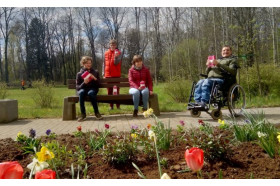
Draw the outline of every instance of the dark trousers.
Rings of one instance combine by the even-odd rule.
[[[97,91],[93,89],[88,90],[82,89],[78,91],[79,96],[80,108],[82,114],[86,114],[85,105],[85,97],[88,96],[90,97],[90,101],[93,107],[95,113],[99,113],[97,102],[96,96],[98,92],[99,91]]]

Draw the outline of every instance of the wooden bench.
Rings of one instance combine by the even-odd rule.
[[[98,93],[97,98],[97,102],[100,103],[109,103],[127,105],[133,105],[133,102],[132,95],[128,94],[110,95],[99,95]],[[79,102],[79,97],[76,92],[76,95],[67,97],[64,98],[63,113],[63,120],[72,120],[76,119],[76,108],[75,104]],[[100,79],[100,88],[106,88],[113,87],[115,84],[119,87],[129,87],[129,85],[128,78],[108,78],[104,79]],[[160,113],[157,94],[153,93],[154,94],[149,96],[149,108],[153,109],[156,116],[160,116]],[[68,79],[68,89],[74,89],[76,90],[76,80],[74,79]],[[90,101],[88,96],[87,98],[86,96],[86,101]],[[142,105],[142,101],[141,99],[139,106],[141,106]]]

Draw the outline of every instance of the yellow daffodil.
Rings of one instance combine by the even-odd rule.
[[[153,110],[154,109],[150,108],[142,114],[145,116],[143,117],[147,118],[153,114]]]
[[[167,175],[169,174],[165,173],[161,176],[161,179],[172,179]]]
[[[27,168],[31,170],[33,175],[36,173],[41,171],[49,166],[50,165],[46,162],[45,161],[41,162],[37,159],[35,158],[34,157],[32,163],[29,164],[28,163]]]
[[[218,121],[219,124],[224,125],[225,125],[225,121],[220,119]]]
[[[137,134],[133,133],[131,135],[132,138],[136,139],[138,136]]]
[[[280,144],[280,132],[277,132],[278,134],[277,138]]]
[[[41,149],[41,151],[36,153],[37,156],[39,161],[42,162],[46,161],[47,160],[53,159],[54,157],[54,156],[53,152],[49,151],[44,145]]]
[[[21,135],[23,135],[23,134],[20,130],[17,134],[17,138],[18,137]]]

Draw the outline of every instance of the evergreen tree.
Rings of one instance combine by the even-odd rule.
[[[26,62],[27,60],[28,76],[28,80],[34,80],[41,79],[44,77],[48,82],[49,78],[49,75],[48,60],[46,48],[45,43],[45,27],[38,18],[34,17],[32,20],[28,30],[28,44],[27,57]]]

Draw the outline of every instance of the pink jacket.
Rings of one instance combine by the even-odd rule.
[[[150,90],[148,91],[153,91],[153,84],[149,69],[147,68],[143,65],[141,70],[137,70],[133,67],[135,66],[133,64],[132,66],[129,70],[129,72],[128,76],[129,80],[130,88],[134,88],[138,89],[140,86],[140,82],[143,81],[145,82],[145,86]]]

